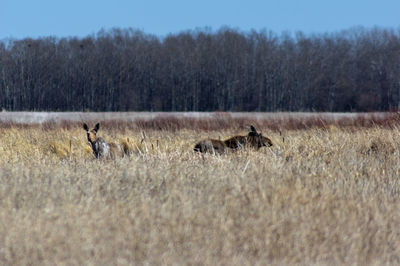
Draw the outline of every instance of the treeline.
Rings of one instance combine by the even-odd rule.
[[[272,32],[263,31],[242,32],[228,27],[215,31],[205,29],[174,34],[161,38],[131,29],[115,29],[84,38],[57,38],[53,37],[34,39],[12,40],[0,42],[0,108],[9,111],[21,110],[42,111],[50,110],[59,111],[225,111],[384,111],[397,109],[400,102],[400,30],[374,28],[370,29],[359,28],[332,34],[306,35],[301,33],[278,35]]]

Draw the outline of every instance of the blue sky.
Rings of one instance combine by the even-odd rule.
[[[82,37],[96,33],[103,28],[107,30],[114,27],[125,28],[135,28],[161,37],[171,33],[207,27],[216,30],[223,26],[227,26],[245,31],[253,29],[258,31],[263,29],[270,30],[278,34],[284,31],[294,32],[302,30],[305,34],[332,32],[349,29],[356,26],[393,28],[400,29],[400,0],[295,0],[203,0],[199,1],[183,0],[167,0],[163,1],[149,0],[116,0],[110,1],[96,0],[0,0],[0,39],[33,37],[34,38],[47,36],[66,37],[75,36]]]

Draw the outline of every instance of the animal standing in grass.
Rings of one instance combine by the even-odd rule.
[[[87,133],[87,138],[89,142],[91,145],[93,153],[96,158],[108,158],[106,159],[112,158],[112,159],[116,157],[117,156],[124,156],[124,152],[118,144],[112,143],[106,143],[106,142],[103,138],[99,137],[96,136],[100,126],[98,122],[93,129],[89,130],[89,128],[85,122],[83,126]]]
[[[201,141],[195,145],[194,151],[200,152],[223,153],[228,150],[236,150],[243,147],[248,147],[253,148],[258,150],[260,148],[264,146],[269,147],[273,145],[272,141],[269,138],[262,136],[262,133],[258,133],[254,126],[250,125],[249,132],[246,136],[235,136],[224,141],[212,139],[207,139]]]

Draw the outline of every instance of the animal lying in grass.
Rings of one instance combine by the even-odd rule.
[[[249,132],[246,136],[235,136],[224,141],[213,139],[209,139],[203,140],[196,144],[193,150],[199,152],[223,153],[228,150],[236,150],[242,147],[249,147],[253,148],[258,149],[264,146],[269,147],[273,145],[272,141],[268,138],[261,135],[263,134],[257,132],[254,126],[250,125]]]
[[[93,129],[89,130],[89,128],[85,122],[83,126],[87,133],[87,138],[89,142],[91,145],[93,153],[96,158],[100,158],[113,159],[119,156],[123,157],[125,153],[124,152],[122,148],[118,144],[114,143],[106,143],[106,142],[103,138],[99,137],[96,136],[100,126],[98,122]]]

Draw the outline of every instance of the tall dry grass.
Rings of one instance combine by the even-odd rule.
[[[206,137],[218,138],[245,133],[245,129],[198,130],[186,128],[161,130],[151,127],[145,128],[113,127],[113,123],[102,125],[99,135],[110,141],[129,144],[130,156],[113,160],[95,160],[87,143],[85,133],[79,124],[29,126],[5,125],[0,128],[0,265],[83,265],[178,264],[272,265],[291,264],[400,264],[400,159],[400,136],[396,126],[338,127],[332,124],[299,130],[285,130],[281,133],[261,124],[259,129],[274,142],[274,146],[256,151],[244,150],[219,156],[192,152],[194,143]]]

